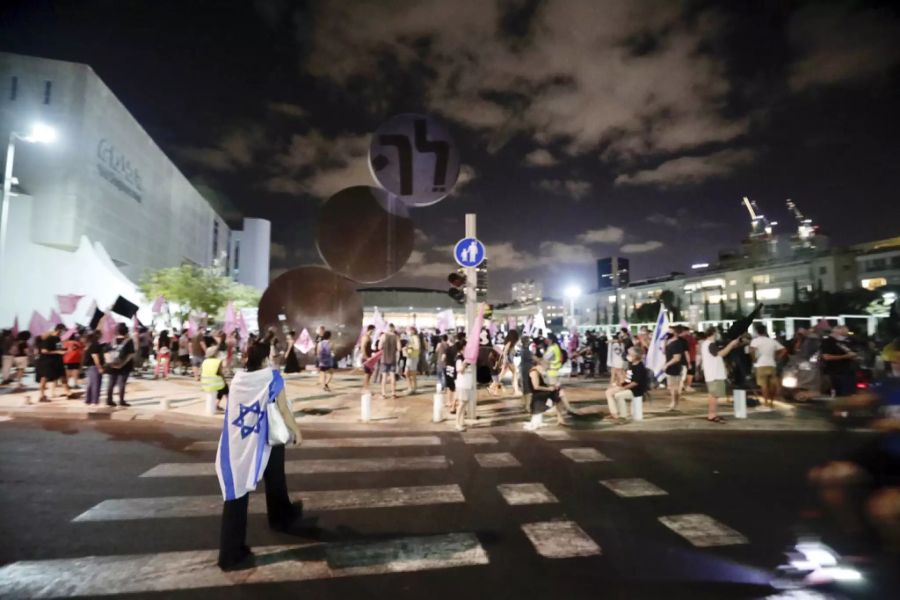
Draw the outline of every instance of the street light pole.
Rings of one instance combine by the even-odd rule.
[[[15,139],[17,135],[13,130],[10,134],[7,148],[5,166],[3,183],[2,204],[0,207],[0,283],[4,280],[3,273],[5,265],[5,253],[8,224],[9,202],[11,191],[11,184],[15,151]]]

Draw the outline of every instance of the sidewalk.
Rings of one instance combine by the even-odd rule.
[[[285,377],[288,398],[301,427],[374,430],[407,429],[443,431],[452,429],[452,417],[444,412],[444,422],[432,423],[434,377],[419,377],[419,393],[408,396],[405,381],[398,382],[398,399],[385,399],[380,396],[380,386],[372,386],[371,421],[362,424],[360,405],[362,375],[338,370],[332,383],[332,392],[324,392],[318,386],[315,373],[292,374]],[[654,392],[652,401],[644,403],[644,420],[615,426],[609,419],[604,393],[608,383],[606,379],[574,380],[563,380],[568,399],[585,415],[571,418],[568,426],[574,430],[614,429],[620,431],[723,430],[824,430],[830,428],[822,419],[806,414],[789,404],[778,402],[775,410],[749,408],[747,420],[733,419],[731,405],[721,404],[718,412],[728,421],[725,425],[706,422],[706,394],[697,392],[685,395],[677,413],[666,412],[668,400],[664,390]],[[70,400],[57,397],[48,403],[37,403],[38,391],[33,383],[22,392],[0,387],[0,415],[20,418],[146,420],[201,427],[221,428],[222,415],[207,416],[199,384],[189,377],[175,376],[168,381],[131,378],[127,384],[126,399],[131,407],[106,407],[102,395],[100,407],[83,404],[83,389],[76,391],[77,397]],[[527,419],[522,398],[513,397],[509,388],[503,397],[491,397],[484,388],[478,391],[477,421],[469,423],[470,428],[496,428],[500,430],[520,430]],[[544,416],[549,428],[556,428],[556,415],[552,412]],[[162,409],[163,400],[168,400],[169,409]]]

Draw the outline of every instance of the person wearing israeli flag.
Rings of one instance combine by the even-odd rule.
[[[302,517],[302,501],[293,506],[288,495],[284,468],[285,443],[300,444],[302,437],[287,402],[282,376],[277,369],[264,368],[269,354],[269,347],[261,342],[248,347],[247,370],[236,374],[232,381],[224,416],[224,426],[220,439],[216,460],[216,469],[224,498],[218,566],[225,571],[254,567],[253,553],[246,544],[246,535],[249,492],[254,491],[261,478],[265,480],[266,502],[269,526],[276,531],[288,531]]]

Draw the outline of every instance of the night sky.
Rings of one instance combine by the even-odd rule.
[[[373,183],[365,162],[369,135],[384,119],[401,112],[422,112],[441,117],[452,130],[462,153],[465,179],[452,195],[435,206],[414,210],[418,246],[405,270],[384,284],[442,287],[453,264],[448,246],[463,236],[463,214],[478,212],[479,237],[487,243],[492,299],[508,298],[510,283],[528,277],[543,281],[549,297],[571,281],[595,288],[594,258],[617,254],[630,257],[635,278],[688,269],[692,262],[712,261],[720,248],[734,247],[750,228],[740,197],[748,194],[783,231],[795,227],[783,203],[790,197],[840,245],[900,235],[900,9],[888,2],[691,2],[624,0],[469,0],[320,2],[187,0],[60,2],[28,0],[0,11],[0,50],[90,64],[160,146],[235,226],[243,215],[273,220],[272,275],[292,266],[320,262],[313,238],[318,204],[345,186]]]

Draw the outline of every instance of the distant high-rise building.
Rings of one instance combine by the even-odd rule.
[[[602,290],[628,286],[630,281],[629,268],[629,260],[619,257],[608,257],[597,260],[598,285],[598,289]]]
[[[532,280],[525,280],[525,281],[513,283],[511,290],[512,301],[527,304],[541,302],[543,294],[542,285]]]

